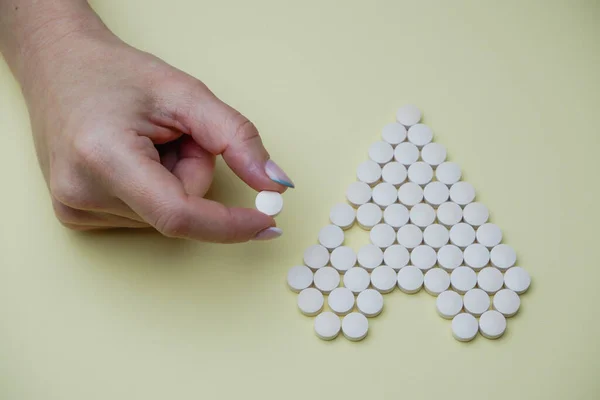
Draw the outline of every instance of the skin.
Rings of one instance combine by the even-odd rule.
[[[253,209],[231,208],[204,198],[212,182],[216,156],[222,156],[230,168],[253,189],[283,192],[286,188],[265,175],[265,165],[269,156],[254,125],[238,112],[220,100],[199,80],[171,66],[154,56],[131,47],[110,32],[84,0],[0,0],[0,50],[22,88],[28,107],[37,155],[50,192],[55,215],[63,225],[78,230],[152,227],[167,236],[226,243],[240,242],[277,235],[274,219]]]

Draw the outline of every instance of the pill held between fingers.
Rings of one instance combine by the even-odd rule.
[[[392,291],[395,287],[397,282],[397,274],[392,267],[386,265],[382,265],[374,269],[371,275],[371,283],[374,288],[381,293],[388,293]]]
[[[452,202],[446,202],[437,207],[437,218],[440,223],[447,227],[451,227],[457,224],[462,220],[463,216],[463,211],[461,207],[457,204]]]
[[[368,203],[371,199],[372,194],[372,190],[370,186],[366,183],[362,182],[354,182],[348,186],[346,193],[347,200],[352,206],[358,207],[363,204]]]
[[[424,278],[423,272],[418,268],[414,266],[406,266],[398,271],[398,278],[397,283],[400,290],[406,293],[411,294],[416,293],[421,290],[423,284]]]
[[[363,339],[367,336],[368,332],[368,328],[369,324],[367,318],[362,314],[354,312],[345,316],[342,322],[342,330],[344,337],[351,341],[359,341]]]
[[[463,211],[463,215],[464,221],[475,227],[479,227],[487,222],[489,218],[489,210],[484,204],[477,202],[466,205]]]
[[[352,311],[355,302],[354,295],[350,289],[344,287],[340,287],[335,289],[329,294],[328,299],[328,303],[329,307],[335,314],[340,315],[345,315]]]
[[[447,244],[449,240],[449,230],[442,225],[438,224],[433,224],[426,227],[423,233],[423,238],[425,243],[435,249],[439,249]]]
[[[489,263],[490,259],[490,253],[488,249],[484,246],[478,243],[474,243],[466,247],[464,251],[464,262],[476,271],[477,271],[485,267]]]
[[[463,298],[463,301],[465,310],[475,316],[479,316],[490,308],[490,299],[488,294],[481,289],[475,288],[466,292]]]
[[[313,282],[313,273],[308,267],[301,265],[303,266],[294,266],[288,271],[287,278],[287,283],[291,290],[295,292],[299,292],[311,286]]]
[[[386,142],[394,146],[397,145],[405,140],[407,135],[407,131],[405,126],[397,122],[391,123],[384,126],[382,130],[382,139]]]
[[[402,164],[398,162],[394,161],[388,163],[383,167],[381,175],[383,181],[393,185],[397,187],[405,181],[407,177],[407,171],[406,167]]]
[[[370,277],[368,272],[364,268],[358,267],[354,267],[347,271],[344,275],[343,280],[344,286],[350,290],[355,294],[357,294],[367,289],[370,283]]]
[[[408,166],[414,163],[418,160],[420,153],[418,149],[414,144],[406,142],[398,144],[394,150],[394,159],[398,162],[406,166]]]
[[[437,296],[448,289],[450,286],[450,276],[447,272],[440,268],[432,268],[425,273],[424,278],[424,285],[426,292],[433,296]]]
[[[477,282],[477,276],[475,272],[469,267],[461,266],[454,269],[450,275],[451,281],[451,287],[456,291],[461,294],[463,294],[470,290],[474,288]]]
[[[356,265],[357,259],[356,254],[353,249],[347,246],[340,246],[333,250],[330,257],[330,261],[332,266],[340,273],[344,273]]]
[[[441,182],[435,181],[427,184],[424,189],[424,195],[425,201],[435,207],[437,207],[446,202],[449,198],[449,190],[447,186]]]
[[[504,283],[504,278],[501,272],[497,268],[491,267],[487,267],[479,271],[477,275],[477,283],[479,288],[483,290],[487,293],[491,295],[497,292],[501,289]]]
[[[407,171],[408,179],[412,182],[417,184],[423,186],[430,182],[433,177],[433,170],[431,166],[427,163],[418,161],[409,166]]]
[[[405,127],[409,127],[416,124],[420,122],[421,118],[421,111],[414,105],[405,105],[398,109],[396,113],[396,118],[397,122],[405,126]]]
[[[382,264],[383,260],[383,251],[377,246],[372,244],[368,244],[361,247],[358,252],[357,258],[359,265],[370,271]]]
[[[360,312],[367,317],[374,317],[380,314],[383,308],[384,301],[382,295],[377,290],[371,289],[367,289],[358,294],[356,301],[357,307]]]
[[[419,203],[412,207],[410,211],[409,216],[411,223],[419,227],[424,228],[430,225],[435,221],[436,215],[435,210],[429,204],[423,203]]]
[[[335,225],[336,225],[345,230],[351,228],[356,218],[356,210],[349,205],[345,203],[339,203],[332,207],[330,214],[330,222]]]
[[[339,227],[335,225],[329,225],[322,228],[319,233],[318,237],[319,243],[327,249],[332,250],[342,245],[344,241],[345,236],[343,230]]]
[[[421,229],[415,225],[411,224],[406,224],[399,229],[397,233],[397,240],[399,244],[409,249],[415,248],[422,243],[423,239],[423,233]]]
[[[463,262],[463,253],[461,249],[456,246],[450,244],[444,246],[438,250],[437,258],[439,266],[447,271],[451,271],[459,267]]]
[[[386,207],[383,213],[383,219],[385,223],[397,229],[401,227],[407,223],[409,219],[409,211],[404,205],[396,203]]]
[[[407,136],[408,140],[415,145],[419,147],[424,146],[432,141],[433,135],[431,128],[424,124],[415,124],[408,129]]]
[[[276,216],[282,211],[283,207],[283,198],[281,194],[277,192],[269,191],[262,191],[257,194],[255,201],[255,205],[258,211],[270,216]]]
[[[314,327],[316,335],[321,339],[326,340],[331,340],[335,339],[338,335],[341,329],[341,323],[340,319],[337,315],[332,312],[327,311],[321,313],[315,318]]]
[[[529,274],[526,270],[521,267],[513,267],[508,269],[504,275],[504,282],[506,287],[510,289],[519,294],[521,294],[527,291],[531,283],[531,278]]]
[[[505,318],[500,312],[493,310],[489,310],[482,314],[479,320],[479,329],[482,335],[483,336],[488,339],[496,339],[502,336],[506,329],[507,323]]]
[[[304,263],[310,268],[314,270],[324,267],[329,261],[329,251],[324,247],[320,245],[312,245],[305,250],[304,255]]]
[[[392,146],[388,143],[383,141],[379,141],[372,144],[369,148],[368,154],[370,159],[381,165],[391,161],[394,155],[394,150]]]
[[[436,307],[438,314],[442,317],[446,319],[451,319],[461,312],[463,306],[462,297],[457,293],[451,290],[447,290],[439,294],[436,300]]]
[[[501,242],[502,238],[502,233],[500,229],[497,225],[490,223],[486,223],[478,227],[476,235],[477,242],[489,248],[493,247],[497,245]]]
[[[520,307],[520,299],[518,294],[513,291],[509,289],[502,289],[495,294],[492,303],[494,309],[501,313],[506,317],[511,317],[515,315],[518,311]]]
[[[450,239],[451,243],[459,247],[464,248],[470,245],[474,242],[476,237],[476,233],[472,226],[468,224],[464,223],[458,223],[450,228]]]
[[[377,205],[373,203],[369,203],[361,205],[358,209],[356,217],[359,226],[363,229],[369,230],[381,222],[383,216],[383,212],[381,208]]]
[[[454,184],[450,187],[450,199],[454,202],[462,206],[464,206],[472,202],[475,198],[475,189],[470,183],[461,181]]]
[[[459,341],[466,342],[473,340],[476,336],[478,332],[479,326],[477,319],[473,315],[466,313],[461,313],[452,318],[452,329],[454,338]]]
[[[359,165],[357,168],[356,175],[358,180],[372,186],[379,182],[381,178],[382,173],[382,169],[379,164],[372,160],[367,160]]]
[[[419,203],[423,200],[424,194],[423,188],[417,184],[412,182],[407,182],[402,184],[398,190],[398,198],[401,203],[408,207],[411,207]]]
[[[442,145],[437,143],[429,143],[423,147],[421,153],[421,157],[423,161],[435,167],[441,164],[445,161],[447,154],[446,148]]]
[[[407,249],[401,245],[397,244],[389,247],[384,251],[384,263],[395,270],[399,270],[407,265],[410,259],[410,255]]]
[[[420,245],[412,250],[410,256],[411,264],[416,267],[424,271],[428,270],[436,264],[437,260],[437,255],[434,249],[429,246],[425,245]]]
[[[334,268],[330,267],[324,267],[317,270],[314,275],[314,281],[315,287],[325,294],[330,293],[334,289],[338,287],[340,282],[340,274]]]
[[[370,232],[370,237],[371,243],[383,249],[393,245],[396,240],[396,233],[394,229],[390,225],[384,224],[379,224],[374,226]]]
[[[460,168],[457,163],[451,162],[444,162],[436,168],[436,179],[441,182],[447,185],[452,185],[456,183],[461,179],[462,173]]]
[[[324,303],[324,297],[322,293],[318,290],[314,288],[306,288],[299,293],[297,300],[297,304],[299,309],[304,315],[309,316],[314,316],[318,314],[322,311]]]
[[[511,267],[515,264],[517,258],[516,253],[513,248],[508,245],[504,244],[499,244],[492,249],[490,253],[490,259],[492,264],[501,270],[505,270]]]
[[[373,202],[380,206],[380,207],[384,208],[394,203],[398,200],[398,190],[391,184],[386,182],[382,182],[377,185],[373,188],[372,195]]]

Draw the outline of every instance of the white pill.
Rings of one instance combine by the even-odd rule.
[[[476,234],[475,231],[471,225],[464,223],[458,223],[450,228],[450,241],[455,245],[462,248],[465,248],[470,245],[475,241]]]
[[[343,318],[342,325],[342,330],[344,337],[351,341],[359,341],[363,339],[367,336],[368,332],[368,320],[364,315],[354,312],[347,315]]]
[[[475,198],[475,189],[470,183],[466,182],[457,182],[450,187],[450,199],[454,202],[462,206],[464,206],[472,202]]]
[[[457,268],[462,264],[463,260],[463,253],[461,249],[456,246],[449,244],[451,245],[446,245],[439,249],[437,255],[438,261],[438,265],[447,271],[451,271]]]
[[[383,251],[377,246],[372,244],[368,244],[361,247],[358,252],[357,257],[359,265],[370,271],[382,264],[383,260]]]
[[[500,228],[496,225],[491,223],[486,223],[478,227],[476,235],[477,242],[489,248],[493,247],[497,245],[501,242],[502,238],[502,232]]]
[[[463,213],[462,209],[458,204],[451,202],[446,202],[437,207],[437,218],[439,222],[447,227],[450,227],[457,224],[461,221],[463,216],[462,213]]]
[[[338,226],[343,229],[349,229],[354,223],[356,216],[356,212],[354,208],[349,205],[345,203],[339,203],[332,207],[329,215],[331,223]]]
[[[334,225],[329,225],[322,228],[319,233],[318,238],[321,245],[330,250],[331,250],[342,245],[344,241],[344,233],[342,229],[338,226]]]
[[[409,249],[415,248],[422,243],[423,239],[423,233],[421,229],[415,225],[410,224],[406,224],[399,229],[397,233],[397,240],[399,244]]]
[[[475,288],[466,292],[463,298],[463,301],[465,310],[475,316],[479,316],[489,309],[490,305],[490,299],[488,294],[481,289]]]
[[[425,243],[435,249],[439,249],[447,244],[449,240],[449,230],[442,225],[438,224],[433,224],[426,227],[423,234],[423,238]]]
[[[508,269],[504,275],[504,282],[507,288],[510,289],[519,294],[521,294],[527,291],[531,283],[531,278],[528,272],[524,269],[520,267],[513,267]]]
[[[396,113],[396,120],[401,124],[407,127],[414,125],[420,122],[421,118],[421,112],[416,106],[412,105],[406,105],[398,109]]]
[[[416,293],[421,290],[423,284],[424,278],[423,272],[418,268],[414,266],[406,266],[398,271],[398,279],[397,283],[400,290],[406,293],[411,294]]]
[[[417,184],[412,182],[408,182],[401,185],[398,191],[398,198],[401,203],[408,207],[411,207],[419,203],[423,200],[424,195],[423,188]]]
[[[338,287],[340,282],[340,274],[334,268],[330,267],[324,267],[317,270],[314,275],[314,281],[315,287],[325,294],[330,293],[334,289]]]
[[[297,304],[300,311],[305,315],[310,316],[314,316],[321,312],[323,308],[324,302],[324,297],[322,293],[318,290],[314,288],[306,288],[299,293],[297,300]]]
[[[382,177],[383,181],[391,184],[397,187],[406,180],[407,176],[407,171],[406,167],[402,164],[398,162],[394,161],[386,164],[382,170]]]
[[[304,263],[310,268],[314,270],[324,267],[329,261],[329,251],[324,247],[320,245],[314,245],[307,248],[304,253]]]
[[[456,163],[452,162],[444,162],[436,168],[435,176],[437,180],[447,185],[452,185],[456,183],[460,180],[462,175],[460,167]]]
[[[358,208],[356,217],[358,223],[360,227],[364,229],[369,230],[381,222],[383,214],[382,208],[373,203],[368,203],[362,205]]]
[[[313,273],[308,267],[301,265],[303,266],[295,266],[291,268],[288,272],[287,277],[287,283],[291,290],[295,292],[299,292],[311,286],[313,282]]]
[[[371,283],[374,288],[378,291],[382,293],[388,293],[392,291],[395,287],[397,282],[397,274],[392,267],[386,265],[382,265],[374,269],[371,275]]]
[[[373,202],[380,206],[380,207],[384,208],[394,203],[398,200],[398,190],[391,184],[386,182],[382,182],[377,185],[373,188],[372,195]]]
[[[512,247],[508,245],[504,244],[499,244],[492,249],[490,253],[490,259],[492,264],[501,270],[505,270],[511,267],[515,264],[517,258],[516,253]]]
[[[347,187],[346,196],[349,203],[356,207],[358,207],[370,201],[372,195],[372,191],[371,187],[367,184],[363,182],[354,182]]]
[[[506,329],[507,325],[505,317],[499,312],[494,310],[490,310],[483,313],[479,320],[479,329],[481,333],[485,338],[492,339],[496,339],[502,336]]]
[[[427,271],[428,269],[433,267],[437,261],[437,255],[434,249],[425,245],[421,245],[414,248],[410,253],[410,263],[414,266],[418,268],[423,271]]]
[[[483,268],[488,265],[490,258],[490,253],[488,249],[484,246],[478,243],[474,243],[466,247],[464,251],[464,260],[465,264],[477,271]]]
[[[466,205],[463,211],[463,215],[464,221],[475,227],[479,227],[487,222],[489,218],[489,210],[484,204],[477,202]]]
[[[483,290],[487,293],[491,295],[499,291],[502,287],[504,283],[504,278],[501,272],[497,268],[491,267],[487,267],[479,271],[477,275],[477,279],[478,287]]]
[[[358,180],[372,186],[379,182],[381,178],[382,170],[381,166],[373,160],[367,160],[359,165],[357,168],[356,175]]]
[[[427,125],[423,124],[415,124],[408,129],[407,136],[408,140],[412,143],[419,147],[425,146],[426,144],[430,143],[433,137],[433,133],[431,129]]]
[[[392,268],[396,271],[406,266],[410,259],[410,255],[407,249],[401,245],[397,244],[389,247],[384,251],[384,264]]]
[[[383,141],[379,141],[372,144],[369,148],[368,154],[370,159],[376,162],[381,165],[391,161],[394,155],[394,150],[392,146],[388,143]]]
[[[461,266],[454,269],[451,274],[451,285],[453,289],[459,293],[463,294],[474,288],[477,282],[477,276],[475,272],[470,267]]]
[[[383,302],[384,304],[383,296],[377,290],[371,289],[367,289],[358,294],[356,301],[357,307],[360,312],[367,317],[374,317],[380,314],[383,308]]]
[[[421,157],[423,161],[435,167],[441,164],[445,161],[447,154],[446,148],[442,145],[437,143],[429,143],[423,147],[421,153]]]
[[[509,289],[502,289],[495,294],[492,302],[493,308],[501,313],[506,317],[510,317],[515,315],[518,311],[520,307],[520,299],[518,294],[513,291]]]
[[[466,342],[470,341],[475,338],[478,332],[479,327],[477,319],[473,315],[466,313],[461,313],[452,318],[452,329],[454,338],[459,341]]]
[[[437,296],[448,289],[450,285],[450,276],[447,272],[440,268],[433,268],[425,273],[424,278],[424,285],[425,289],[430,295]]]
[[[257,194],[255,201],[255,205],[258,211],[259,211],[270,216],[276,216],[282,211],[283,207],[283,198],[281,194],[277,192],[269,191],[262,191]]]
[[[330,258],[330,262],[333,267],[340,273],[344,273],[355,266],[357,261],[357,256],[353,249],[347,246],[340,246],[332,251]]]
[[[435,210],[429,205],[425,203],[419,203],[412,207],[409,215],[411,223],[419,227],[424,228],[430,225],[435,221],[436,215]]]
[[[370,277],[368,272],[364,269],[360,267],[354,267],[345,273],[343,279],[344,286],[350,290],[355,294],[357,294],[367,289],[370,283]]]
[[[409,219],[409,211],[404,205],[396,203],[386,207],[383,213],[383,219],[385,223],[397,229],[401,227],[407,223]]]
[[[451,319],[455,317],[461,311],[463,306],[462,297],[457,293],[451,290],[447,290],[439,294],[436,300],[436,307],[438,314],[442,317],[446,319]]]
[[[418,148],[412,143],[405,142],[397,145],[394,151],[394,159],[398,162],[406,166],[408,166],[414,163],[418,160],[420,154]]]
[[[340,331],[341,327],[341,322],[339,317],[335,314],[327,311],[320,314],[315,318],[314,327],[316,335],[321,339],[326,340],[331,340],[335,339],[338,335]]]
[[[392,123],[385,125],[382,131],[382,139],[386,142],[394,146],[402,142],[406,139],[407,133],[405,126],[401,124],[396,122],[397,123]]]
[[[329,294],[328,299],[328,303],[329,307],[332,311],[338,315],[345,315],[352,311],[355,302],[354,295],[348,288],[340,287],[335,289]]]
[[[446,202],[449,198],[449,190],[447,186],[441,182],[435,181],[427,184],[424,189],[424,195],[425,201],[435,207],[437,207]]]
[[[428,164],[424,162],[419,161],[409,166],[407,174],[410,181],[417,184],[422,186],[425,185],[431,181],[433,177],[433,171],[432,167]]]
[[[370,232],[370,237],[371,243],[383,249],[393,245],[396,240],[396,233],[393,228],[389,225],[385,224],[379,224],[374,226]]]

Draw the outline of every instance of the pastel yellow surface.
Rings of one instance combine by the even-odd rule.
[[[167,240],[154,233],[125,232],[85,235],[68,232],[55,221],[34,153],[26,109],[18,88],[4,63],[0,63],[0,133],[2,140],[0,251],[0,400],[183,399],[335,399],[595,399],[600,395],[598,223],[600,72],[600,7],[597,1],[276,1],[104,0],[93,3],[108,25],[127,41],[198,77],[256,123],[272,156],[296,182],[298,188],[285,194],[285,210],[276,220],[286,233],[278,241],[229,246]],[[345,187],[355,179],[355,169],[398,107],[406,103],[416,103],[451,158],[463,167],[464,177],[476,187],[478,199],[488,205],[508,244],[516,248],[520,264],[533,275],[533,287],[522,299],[522,311],[508,322],[508,331],[500,341],[479,338],[466,345],[451,337],[450,323],[436,315],[434,298],[422,292],[411,297],[397,291],[386,296],[384,314],[370,321],[369,337],[356,344],[341,338],[329,343],[315,338],[312,320],[296,310],[296,296],[285,287],[287,268],[300,262],[304,248],[313,243],[333,204],[344,201]],[[253,206],[254,193],[221,165],[213,193],[228,204]],[[355,249],[368,238],[364,233],[353,231],[348,240]]]

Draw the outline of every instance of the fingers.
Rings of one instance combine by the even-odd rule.
[[[101,212],[95,212],[75,209],[53,199],[52,203],[55,214],[59,221],[64,225],[72,229],[82,230],[91,226],[99,228],[146,228],[150,226],[147,223],[138,221],[128,218]]]
[[[203,198],[211,186],[215,165],[215,156],[206,151],[191,138],[188,136],[181,139],[178,151],[178,159],[171,171],[182,183],[185,193]]]

